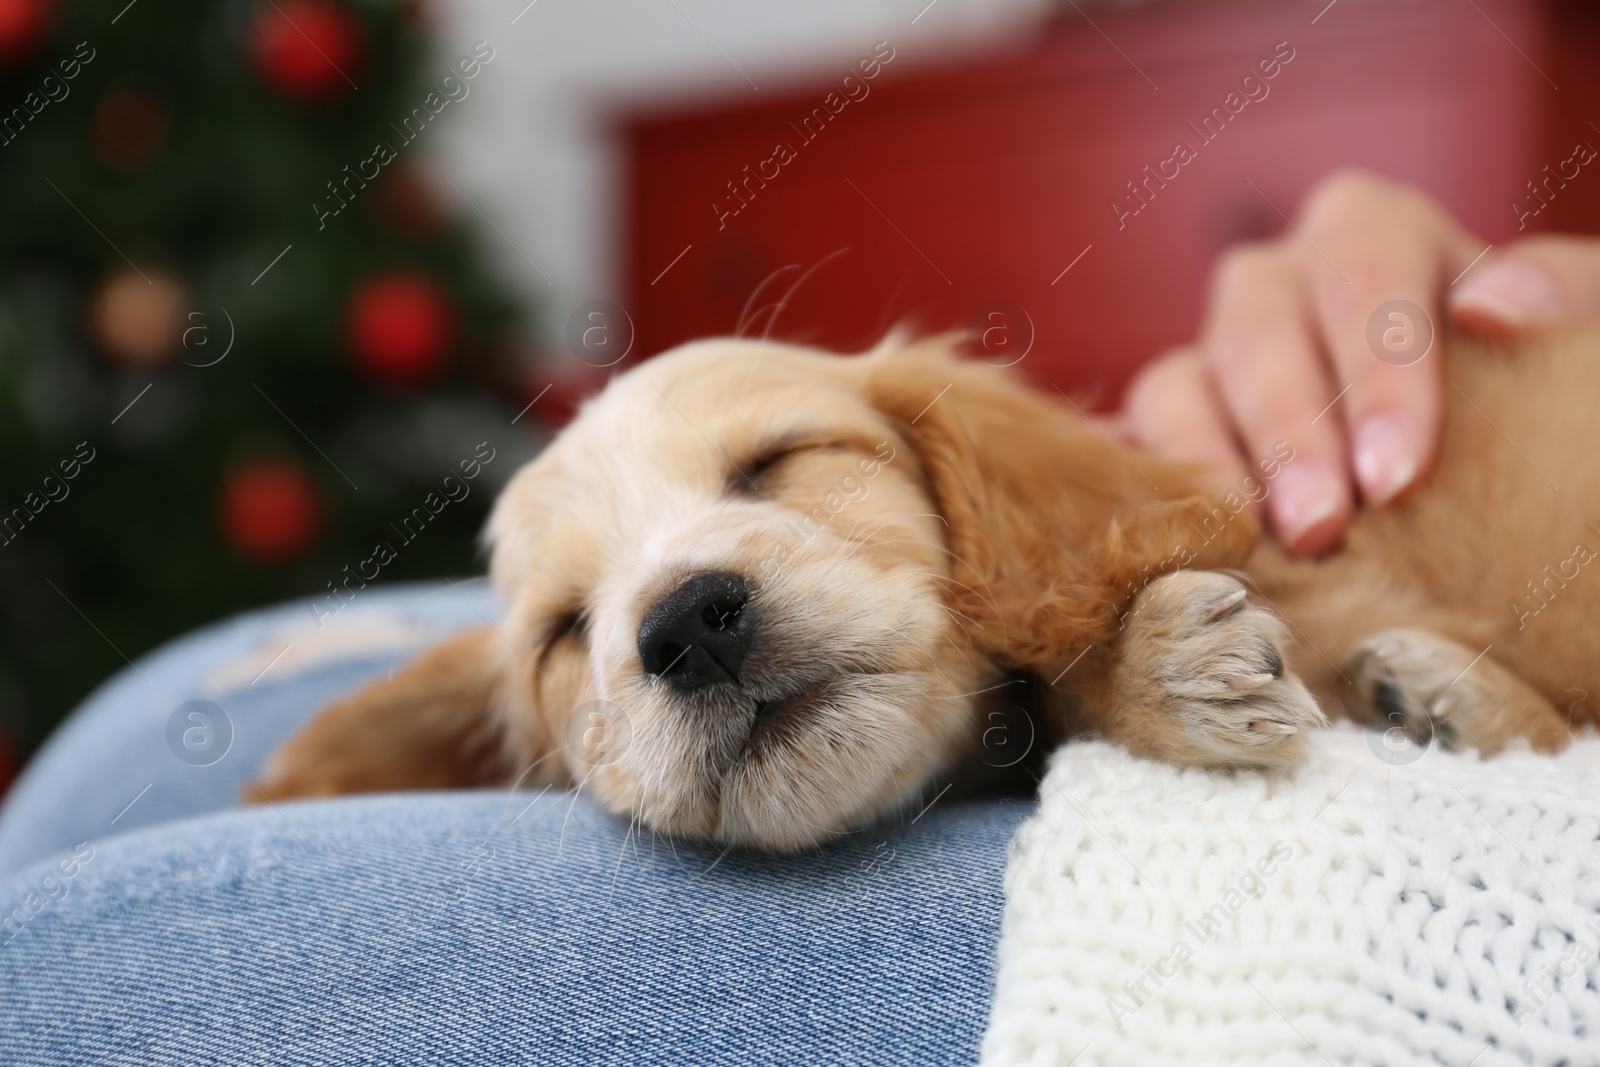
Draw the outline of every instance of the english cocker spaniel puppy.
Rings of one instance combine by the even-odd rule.
[[[795,850],[925,801],[937,786],[998,764],[996,742],[1040,750],[1073,736],[1102,736],[1145,756],[1187,765],[1285,767],[1328,708],[1444,744],[1492,752],[1516,738],[1553,750],[1600,700],[1600,577],[1583,572],[1600,542],[1600,465],[1588,448],[1600,389],[1600,338],[1590,333],[1507,354],[1457,346],[1445,363],[1453,385],[1442,459],[1425,484],[1400,503],[1362,513],[1341,552],[1317,562],[1293,561],[1258,537],[1251,508],[1295,455],[1286,441],[1231,493],[1210,490],[1199,471],[1119,448],[1079,415],[997,368],[954,358],[952,338],[896,343],[850,359],[781,344],[725,339],[687,345],[617,377],[501,494],[488,525],[492,578],[506,609],[499,625],[466,632],[322,713],[272,758],[258,789],[272,799],[394,789],[505,784],[574,786],[652,830],[734,846]]]

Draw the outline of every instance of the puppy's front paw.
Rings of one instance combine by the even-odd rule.
[[[1346,669],[1355,685],[1349,709],[1355,719],[1402,730],[1422,750],[1436,743],[1446,750],[1473,749],[1491,755],[1519,736],[1541,751],[1558,751],[1571,737],[1561,715],[1537,692],[1487,655],[1490,649],[1475,651],[1447,638],[1423,630],[1395,629],[1375,633],[1357,644],[1346,657]]]
[[[1273,612],[1250,602],[1245,585],[1224,573],[1181,570],[1150,582],[1137,598],[1126,621],[1113,681],[1122,741],[1135,751],[1177,763],[1208,765],[1282,765],[1297,758],[1300,730],[1327,723],[1309,690],[1286,668],[1282,649],[1288,638],[1286,625]]]

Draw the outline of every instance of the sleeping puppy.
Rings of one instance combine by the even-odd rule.
[[[1583,573],[1600,541],[1600,464],[1590,446],[1600,390],[1600,336],[1589,334],[1506,354],[1456,346],[1446,366],[1453,386],[1440,465],[1406,501],[1362,513],[1341,552],[1317,562],[1293,561],[1258,536],[1248,499],[1261,499],[1294,450],[1288,441],[1235,491],[1215,494],[1201,471],[1121,449],[1086,421],[997,368],[955,359],[953,338],[886,344],[853,359],[767,342],[722,339],[684,346],[616,378],[502,494],[487,526],[492,578],[506,610],[498,625],[463,633],[393,675],[328,708],[272,758],[258,789],[272,799],[424,787],[575,786],[655,831],[736,846],[796,850],[916,804],[932,786],[983,762],[997,695],[1019,686],[1034,694],[1037,747],[1092,734],[1154,759],[1204,766],[1290,766],[1304,733],[1334,710],[1432,742],[1490,753],[1520,737],[1543,751],[1560,747],[1600,693],[1600,576]]]

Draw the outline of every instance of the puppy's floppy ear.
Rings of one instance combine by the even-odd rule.
[[[260,781],[246,788],[242,799],[248,802],[395,790],[466,788],[506,783],[528,761],[508,748],[503,714],[519,675],[507,666],[504,640],[490,627],[467,630],[421,655],[386,680],[374,683],[327,707],[270,758]],[[526,723],[519,723],[518,746],[530,745]],[[542,761],[552,775],[560,775],[559,760]]]
[[[988,365],[954,359],[955,337],[944,336],[869,355],[864,361],[870,402],[896,422],[915,455],[936,508],[945,520],[953,567],[949,595],[974,645],[1005,667],[1050,671],[1115,634],[1120,612],[1148,579],[1168,570],[1239,566],[1248,555],[1258,532],[1253,517],[1242,513],[1216,523],[1217,502],[1202,496],[1200,470],[1121,450],[1076,412],[1031,390],[1012,374]]]

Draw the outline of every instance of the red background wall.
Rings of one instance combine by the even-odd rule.
[[[755,309],[771,303],[808,268],[817,268],[782,309],[772,336],[847,349],[863,348],[898,321],[930,330],[964,324],[992,301],[1010,305],[1016,344],[1031,324],[1036,336],[1022,368],[1037,378],[1113,401],[1139,363],[1194,333],[1210,262],[1229,242],[1276,233],[1315,180],[1343,164],[1367,167],[1426,187],[1488,240],[1503,242],[1517,231],[1511,204],[1544,166],[1566,158],[1579,139],[1598,145],[1600,21],[1587,5],[1496,0],[1339,0],[1336,2],[1153,3],[1128,11],[1069,8],[1031,40],[960,61],[921,65],[902,41],[864,99],[851,103],[810,143],[793,129],[852,68],[780,97],[628,116],[620,127],[627,150],[625,249],[627,300],[642,355],[697,337],[734,332],[752,292],[777,271]],[[1295,55],[1212,143],[1202,145],[1191,127],[1285,41]],[[1111,203],[1144,168],[1168,157],[1179,138],[1197,148],[1197,157],[1120,228]],[[1584,172],[1538,220],[1539,227],[1600,229],[1600,175]],[[726,185],[769,157],[780,140],[794,146],[797,156],[720,227],[715,203],[737,207]],[[744,332],[761,334],[772,316],[757,313]]]

